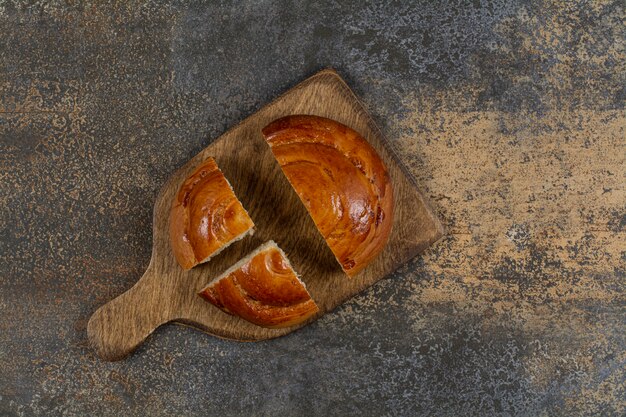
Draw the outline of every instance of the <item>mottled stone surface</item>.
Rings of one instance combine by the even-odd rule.
[[[626,415],[626,156],[624,4],[620,1],[525,2],[477,0],[465,2],[257,2],[73,4],[0,1],[0,416],[339,415]],[[170,173],[228,128],[298,81],[326,66],[334,66],[359,94],[439,212],[450,233],[436,246],[379,284],[307,328],[278,340],[251,344],[223,341],[175,324],[162,327],[129,359],[116,363],[102,363],[86,345],[86,321],[96,308],[130,287],[148,264],[151,246],[151,208],[156,192]]]

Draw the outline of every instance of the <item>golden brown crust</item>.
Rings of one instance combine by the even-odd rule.
[[[235,315],[260,326],[274,328],[291,326],[302,322],[318,312],[318,308],[279,250],[274,247],[268,247],[257,254],[244,264],[216,282],[211,284],[198,294],[227,313]]]
[[[344,270],[349,276],[353,276],[370,262],[384,247],[391,231],[394,205],[392,186],[384,164],[374,149],[355,131],[344,125],[330,119],[308,115],[294,115],[275,120],[263,129],[263,134],[287,177],[305,205],[318,228]]]
[[[180,265],[185,269],[189,269],[195,266],[229,244],[239,236],[255,226],[237,198],[213,158],[208,158],[194,173],[185,180],[172,204],[170,215],[170,239],[173,252]]]

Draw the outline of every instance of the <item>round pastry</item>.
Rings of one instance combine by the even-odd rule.
[[[185,269],[189,269],[199,264],[207,261],[234,242],[253,232],[254,224],[246,211],[235,195],[231,187],[213,158],[208,158],[194,173],[185,180],[173,202],[170,214],[170,238],[172,250],[179,264]]]
[[[333,120],[311,115],[294,115],[275,120],[262,130],[265,138],[284,173],[306,207],[316,225],[343,269],[349,276],[353,276],[367,265],[385,246],[392,228],[394,203],[392,185],[383,162],[371,145],[354,130]]]
[[[235,315],[260,326],[274,328],[291,326],[302,322],[319,311],[315,303],[307,291],[303,282],[299,279],[282,250],[271,240],[255,250],[214,280],[198,294],[227,313]]]

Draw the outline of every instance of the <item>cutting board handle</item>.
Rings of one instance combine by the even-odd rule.
[[[139,346],[158,326],[172,320],[166,294],[158,284],[157,275],[150,267],[132,288],[98,309],[89,320],[87,330],[89,341],[101,358],[110,361],[114,361],[123,359]]]

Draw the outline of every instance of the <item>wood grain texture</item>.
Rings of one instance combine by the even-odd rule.
[[[282,336],[316,319],[382,278],[425,249],[443,235],[442,226],[424,200],[364,108],[342,79],[332,70],[324,70],[307,79],[224,134],[172,175],[157,197],[154,210],[152,258],[146,272],[133,288],[95,311],[88,324],[88,334],[91,343],[103,360],[118,360],[128,355],[159,325],[171,321],[194,326],[215,336],[242,341],[256,341]],[[375,148],[385,162],[394,187],[395,203],[394,225],[387,246],[371,264],[351,279],[343,273],[294,190],[290,186],[261,134],[261,129],[272,120],[290,114],[312,114],[334,119],[356,130]],[[265,329],[225,313],[200,298],[197,294],[207,283],[262,243],[274,239],[286,253],[321,310],[305,324],[281,329]],[[185,272],[177,263],[171,251],[168,235],[168,216],[172,201],[181,183],[208,156],[214,157],[256,225],[255,235],[234,244],[207,263]]]

